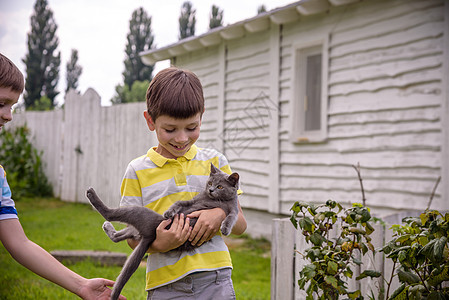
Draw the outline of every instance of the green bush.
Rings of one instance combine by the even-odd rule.
[[[301,253],[297,251],[307,263],[300,272],[298,283],[299,287],[307,293],[307,300],[319,299],[324,300],[337,300],[341,295],[345,295],[349,299],[363,299],[360,290],[352,291],[348,290],[346,282],[348,278],[352,278],[354,273],[352,269],[355,265],[361,265],[362,261],[358,258],[357,251],[362,256],[369,252],[374,254],[375,250],[370,236],[374,229],[370,223],[372,219],[368,209],[358,204],[354,204],[352,208],[345,209],[337,202],[329,200],[325,204],[319,205],[297,202],[292,207],[291,221],[297,230],[301,230],[307,243],[313,245]],[[373,270],[365,270],[355,279],[360,280],[367,277],[376,278],[381,276],[380,272]],[[338,236],[334,239],[329,233],[339,223],[341,224]]]
[[[43,171],[42,158],[41,160],[42,152],[38,152],[33,146],[29,140],[29,130],[26,125],[9,130],[3,130],[0,134],[0,161],[7,173],[7,179],[14,196],[16,200],[24,196],[52,196],[52,188],[46,176]]]
[[[415,300],[424,299],[449,299],[449,287],[443,284],[449,282],[449,212],[444,215],[435,210],[427,210],[419,216],[421,217],[411,217],[403,218],[403,225],[393,225],[392,228],[395,233],[392,239],[381,250],[394,264],[393,270],[396,274],[392,273],[392,277],[397,275],[401,284],[399,288],[394,291],[389,299],[408,299]],[[390,285],[388,285],[387,296],[389,295],[390,289]]]
[[[296,251],[308,262],[300,272],[298,283],[300,289],[305,290],[308,300],[318,299],[322,300],[337,299],[344,295],[349,299],[364,300],[360,289],[353,291],[348,291],[345,279],[352,278],[353,274],[351,267],[363,263],[359,258],[370,252],[374,254],[376,250],[371,242],[371,233],[375,230],[369,222],[378,221],[384,224],[380,219],[371,217],[369,211],[365,206],[365,195],[360,172],[360,165],[354,167],[357,172],[361,187],[363,205],[353,204],[353,208],[345,209],[337,202],[329,200],[324,204],[319,205],[297,202],[291,208],[292,213],[290,220],[297,230],[301,231],[306,241],[313,245],[302,253]],[[393,237],[380,248],[386,258],[392,260],[393,264],[392,272],[389,280],[385,279],[386,275],[374,270],[366,270],[359,275],[356,280],[368,277],[375,278],[381,276],[386,285],[386,295],[381,287],[376,299],[373,289],[368,299],[409,300],[445,300],[449,298],[449,213],[443,214],[436,210],[430,210],[430,206],[441,177],[439,177],[434,187],[426,210],[418,217],[407,217],[403,219],[401,225],[394,225],[390,228],[394,231]],[[334,228],[340,219],[340,229],[336,238],[330,238],[329,231]],[[396,276],[401,284],[390,296],[392,281]],[[353,255],[356,250],[361,254],[358,256]]]

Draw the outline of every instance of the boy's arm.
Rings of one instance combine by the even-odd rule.
[[[18,219],[0,220],[0,239],[4,246],[14,259],[22,265],[38,275],[74,293],[84,299],[109,299],[112,291],[106,286],[113,286],[113,281],[99,278],[93,279],[87,279],[68,269],[42,248],[27,238]],[[121,295],[119,299],[126,299]]]
[[[222,223],[226,216],[225,212],[220,208],[215,208],[213,209],[204,210],[193,212],[187,216],[191,218],[196,217],[198,219],[194,227],[190,236],[190,240],[192,245],[196,245],[201,246],[204,242],[208,241],[213,238],[220,229]],[[238,218],[233,228],[231,233],[237,235],[243,234],[246,229],[247,225],[246,220],[244,216],[241,207],[238,201]]]
[[[184,219],[184,215],[182,214],[174,217],[172,226],[168,229],[164,229],[171,223],[171,220],[165,220],[161,222],[156,230],[156,238],[150,246],[147,252],[149,253],[164,252],[174,249],[182,245],[186,242],[189,237],[192,230],[190,226],[190,219],[188,218]],[[132,239],[128,239],[127,241],[130,247],[134,249],[138,245],[139,241]]]
[[[233,228],[231,233],[235,235],[240,235],[242,234],[246,231],[247,227],[247,223],[245,218],[241,207],[239,201],[238,203],[238,207],[239,211],[238,214],[238,218]]]

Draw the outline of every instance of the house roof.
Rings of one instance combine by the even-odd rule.
[[[143,62],[148,65],[190,52],[199,50],[203,48],[219,45],[224,40],[230,40],[243,37],[246,33],[254,33],[264,31],[270,29],[270,23],[281,24],[289,23],[298,19],[302,16],[308,16],[325,12],[332,6],[339,6],[361,1],[359,0],[302,0],[258,15],[254,17],[229,25],[212,29],[202,35],[189,37],[181,40],[176,43],[161,48],[145,51],[140,53]]]

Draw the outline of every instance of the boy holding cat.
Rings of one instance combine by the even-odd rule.
[[[215,150],[198,148],[195,143],[199,137],[202,115],[204,111],[204,101],[201,83],[196,75],[188,71],[172,67],[160,71],[151,82],[147,91],[147,110],[143,113],[150,131],[155,131],[158,141],[158,146],[150,149],[146,155],[137,158],[129,163],[121,187],[121,206],[146,206],[162,215],[177,200],[189,200],[204,189],[209,175],[211,162],[217,167],[228,174],[232,173],[226,157]],[[176,216],[170,229],[165,229],[171,220],[164,221],[158,226],[156,239],[150,246],[147,266],[146,285],[148,292],[148,299],[235,299],[231,278],[232,263],[227,247],[218,232],[221,224],[226,216],[221,208],[193,212],[184,220],[184,215]],[[239,204],[239,217],[231,232],[240,236],[246,229],[246,222]],[[197,247],[191,252],[168,251],[178,247],[188,240]],[[189,218],[198,218],[193,229],[189,225]],[[134,240],[127,241],[134,249],[138,242]]]
[[[27,238],[19,221],[15,207],[14,202],[11,197],[11,191],[6,179],[6,173],[1,165],[0,167],[0,185],[1,189],[0,202],[0,240],[4,246],[14,259],[27,268],[42,277],[57,284],[84,299],[100,299],[105,300],[110,298],[111,290],[106,286],[112,286],[114,282],[109,280],[99,278],[93,279],[87,279],[75,273],[63,265],[42,248]],[[16,66],[6,57],[0,53],[0,131],[7,122],[12,121],[12,107],[18,100],[24,88],[24,79],[22,74]],[[120,295],[120,299],[127,299]]]

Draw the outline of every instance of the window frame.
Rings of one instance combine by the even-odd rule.
[[[324,37],[313,41],[295,44],[292,48],[292,57],[293,61],[292,76],[292,112],[291,141],[294,143],[311,143],[324,142],[327,140],[328,128],[328,54],[328,37]],[[305,86],[306,70],[306,60],[307,56],[313,55],[321,53],[321,100],[320,123],[320,129],[316,130],[305,130],[305,98],[306,90]]]

